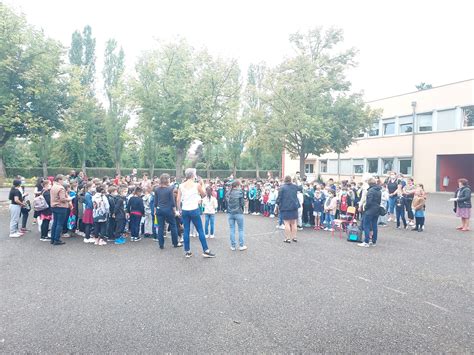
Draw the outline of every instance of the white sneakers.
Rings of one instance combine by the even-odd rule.
[[[18,233],[12,233],[14,234],[10,234],[9,237],[12,238],[18,238],[22,236],[22,234]]]
[[[215,235],[210,235],[209,237],[210,239],[214,239],[215,237]]]
[[[244,251],[248,249],[248,247],[244,245],[244,246],[239,247],[240,252],[241,251]],[[232,246],[229,248],[233,251],[237,250],[236,249],[236,247]]]
[[[369,244],[364,242],[357,244],[359,247],[369,248]]]
[[[88,239],[84,238],[84,243],[95,243],[95,239],[91,237]]]

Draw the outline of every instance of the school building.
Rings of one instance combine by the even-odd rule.
[[[427,192],[444,191],[456,191],[458,178],[465,177],[474,185],[474,79],[463,81],[367,102],[374,109],[380,109],[382,113],[380,118],[369,131],[361,134],[339,158],[336,153],[330,153],[319,156],[309,156],[306,161],[305,174],[312,180],[319,176],[325,181],[330,178],[337,180],[345,180],[354,175],[357,181],[366,172],[385,177],[389,171],[395,171],[414,178],[416,183],[423,183]],[[299,169],[299,161],[290,157],[287,153],[282,152],[282,175],[294,175]]]

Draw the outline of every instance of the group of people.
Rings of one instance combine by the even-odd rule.
[[[284,230],[284,243],[297,242],[296,233],[306,227],[318,230],[333,231],[337,220],[358,221],[364,237],[360,247],[376,246],[379,226],[385,226],[391,221],[396,222],[396,227],[423,232],[425,223],[426,194],[422,184],[415,184],[412,178],[406,178],[393,172],[384,180],[377,177],[368,177],[357,183],[353,180],[337,183],[330,179],[326,182],[309,182],[297,172],[294,177],[286,176],[282,182],[269,174],[265,180],[259,179],[241,180],[230,177],[222,181],[218,178],[206,181],[197,176],[195,169],[190,168],[185,171],[185,179],[180,182],[166,174],[150,179],[146,173],[139,180],[135,169],[132,174],[124,177],[117,175],[113,178],[88,178],[81,172],[72,171],[69,175],[38,179],[34,192],[33,208],[24,187],[24,179],[15,179],[10,193],[10,238],[20,237],[28,232],[27,222],[30,209],[34,211],[34,221],[38,226],[41,241],[48,241],[54,246],[66,244],[62,239],[77,235],[83,237],[84,242],[102,246],[108,243],[125,244],[128,235],[131,242],[137,242],[144,238],[152,238],[157,241],[160,249],[164,248],[166,234],[170,231],[172,247],[184,247],[185,257],[191,257],[190,236],[199,237],[204,257],[212,259],[216,255],[208,248],[208,239],[215,238],[215,215],[219,212],[227,212],[230,234],[230,249],[246,250],[244,231],[244,215],[249,214],[272,218],[278,217],[277,227]],[[471,191],[467,179],[459,179],[459,188],[455,195],[455,211],[463,223],[457,230],[468,232],[471,206]]]

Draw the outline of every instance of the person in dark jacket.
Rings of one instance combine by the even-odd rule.
[[[380,214],[381,196],[381,187],[375,183],[377,182],[373,177],[368,180],[369,187],[367,191],[367,195],[365,204],[363,208],[364,209],[363,226],[365,237],[364,243],[357,244],[362,247],[368,247],[371,245],[375,246],[377,241],[377,224],[378,218]],[[372,240],[369,244],[371,229],[372,231]]]
[[[178,242],[178,233],[176,221],[176,207],[174,193],[174,186],[170,186],[170,177],[167,173],[160,176],[160,184],[154,191],[154,213],[156,214],[158,221],[158,240],[160,249],[164,249],[164,235],[165,221],[169,225],[171,232],[171,236],[173,247],[181,247],[182,243]]]
[[[49,207],[39,212],[39,214],[41,221],[41,226],[40,241],[49,241],[52,239],[48,235],[49,228],[50,222],[52,219],[51,201],[50,197],[51,182],[48,180],[44,180],[42,184],[42,190],[41,194],[42,194],[48,206]]]
[[[281,215],[284,222],[285,228],[285,238],[284,243],[290,243],[292,239],[293,242],[297,242],[296,235],[297,229],[298,209],[300,208],[300,204],[297,195],[298,191],[302,192],[302,185],[298,186],[292,183],[292,179],[291,176],[286,176],[284,180],[284,184],[280,187],[278,196],[277,201],[278,210]]]
[[[239,180],[234,180],[232,183],[231,188],[226,197],[227,206],[228,220],[230,230],[230,234],[231,250],[236,250],[235,231],[235,223],[237,223],[239,232],[239,250],[243,251],[247,249],[247,247],[244,242],[244,220],[243,215],[245,202],[244,201],[244,196],[243,192],[241,188],[241,184]]]
[[[464,231],[469,231],[469,227],[472,207],[471,198],[472,191],[470,187],[467,179],[463,178],[458,180],[458,184],[459,188],[455,191],[454,206],[454,210],[457,216],[461,218],[462,225],[459,227],[457,227],[457,230]]]
[[[123,235],[125,228],[127,218],[126,217],[126,198],[128,191],[127,187],[120,188],[120,194],[116,198],[114,207],[112,215],[115,220],[115,228],[114,232],[115,244],[123,244],[127,241]]]
[[[129,221],[131,236],[131,241],[135,242],[141,240],[140,233],[140,227],[141,219],[145,212],[144,209],[144,205],[142,197],[142,188],[136,187],[134,191],[133,195],[129,200],[127,207],[127,213],[129,214],[130,222]]]

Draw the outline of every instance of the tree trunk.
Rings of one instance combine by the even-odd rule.
[[[181,179],[183,175],[183,164],[184,160],[185,150],[181,148],[178,148],[176,151],[176,163],[175,161],[176,177],[177,179]]]
[[[256,162],[256,176],[258,180],[260,177],[260,169],[259,164],[257,159]]]
[[[306,154],[304,152],[300,152],[299,159],[299,167],[300,175],[302,178],[305,174],[305,168]]]
[[[3,160],[3,156],[0,150],[0,184],[2,184],[4,179],[6,178],[6,171],[5,166]]]
[[[87,176],[86,167],[86,151],[85,142],[84,144],[82,154],[82,164],[81,169],[83,172],[85,176]]]
[[[152,162],[149,169],[149,173],[150,179],[153,179],[154,174],[154,170],[155,166],[153,162]]]
[[[120,160],[117,160],[116,163],[116,173],[120,175],[121,175],[121,167]]]
[[[340,153],[338,153],[337,157],[337,161],[338,167],[337,165],[338,178],[338,182],[340,182]]]
[[[210,164],[206,164],[206,171],[207,179],[210,180],[211,178]]]
[[[235,180],[237,178],[236,173],[237,169],[237,165],[235,162],[233,165],[233,176]]]
[[[43,161],[42,164],[43,177],[46,178],[48,177],[48,171],[47,162],[45,161]]]

